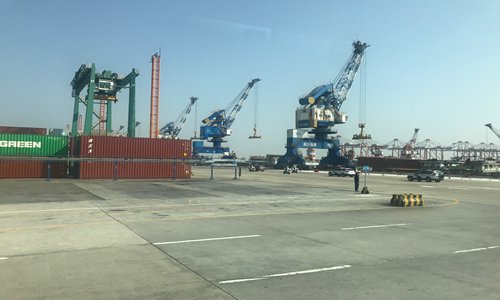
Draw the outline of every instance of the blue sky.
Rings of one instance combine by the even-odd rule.
[[[62,128],[71,122],[73,106],[70,83],[80,64],[95,63],[99,72],[106,69],[125,75],[137,67],[141,73],[137,80],[137,120],[142,122],[137,133],[147,137],[149,130],[150,73],[150,56],[162,47],[162,70],[160,116],[160,127],[176,118],[193,95],[199,98],[197,110],[198,131],[200,120],[216,109],[226,107],[250,80],[257,77],[263,80],[252,91],[232,127],[234,134],[227,138],[229,147],[241,156],[285,153],[286,129],[293,128],[298,99],[316,86],[332,81],[352,52],[352,41],[358,39],[372,45],[366,51],[366,129],[378,143],[386,143],[396,138],[406,142],[411,138],[414,128],[420,128],[418,140],[430,139],[446,146],[458,141],[500,143],[499,139],[483,125],[488,122],[500,128],[500,10],[500,1],[491,0],[463,1],[458,0],[354,1],[319,0],[263,1],[216,0],[208,1],[54,1],[0,0],[0,58],[2,65],[0,76],[0,125]],[[342,110],[350,116],[347,124],[336,126],[340,136],[348,138],[359,131],[357,125],[360,120],[359,77],[357,77]],[[114,109],[114,129],[126,124],[128,93],[124,91]],[[180,135],[189,139],[195,129],[193,111]],[[249,140],[255,117],[255,101],[257,101],[257,126],[263,140]]]

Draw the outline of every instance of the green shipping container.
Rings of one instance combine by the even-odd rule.
[[[68,153],[68,137],[64,136],[33,135],[25,134],[0,134],[0,156],[22,156],[45,157],[67,157]]]

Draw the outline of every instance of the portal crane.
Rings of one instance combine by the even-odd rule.
[[[414,133],[410,141],[409,142],[405,144],[401,150],[401,157],[404,158],[413,158],[414,154],[413,152],[413,148],[414,148],[416,143],[417,137],[419,130],[420,129],[416,128],[414,129]]]
[[[356,40],[353,44],[353,51],[342,70],[331,83],[315,87],[312,91],[299,99],[299,104],[303,106],[296,110],[296,128],[288,130],[287,135],[286,154],[278,159],[277,167],[289,166],[294,164],[303,165],[304,161],[298,153],[298,148],[313,148],[328,149],[328,155],[320,161],[320,168],[324,168],[328,166],[342,165],[347,166],[351,164],[349,158],[340,155],[340,141],[331,135],[337,132],[331,128],[337,124],[341,124],[347,122],[347,114],[340,112],[341,106],[346,99],[360,65],[365,54],[365,50],[369,45]]]
[[[500,138],[500,131],[494,127],[493,127],[491,123],[485,124],[485,126],[489,128],[490,128],[493,133],[499,138]]]
[[[257,78],[250,81],[230,104],[224,109],[217,110],[201,121],[203,124],[200,128],[200,140],[206,140],[212,143],[213,147],[207,147],[203,146],[203,142],[193,142],[193,155],[196,156],[202,153],[211,154],[216,153],[218,154],[229,153],[229,148],[225,147],[222,147],[222,143],[226,142],[223,138],[232,134],[230,129],[250,92],[255,83],[259,82],[261,79]]]
[[[190,97],[190,101],[186,107],[178,117],[175,121],[167,123],[166,125],[161,128],[159,133],[159,137],[171,138],[173,139],[177,138],[190,113],[193,106],[199,98],[195,97]]]

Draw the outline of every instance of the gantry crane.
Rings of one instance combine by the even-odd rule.
[[[112,104],[118,101],[117,94],[120,90],[128,87],[129,92],[128,119],[128,126],[127,137],[135,137],[136,119],[135,121],[136,108],[135,94],[136,88],[136,78],[140,73],[134,68],[127,76],[123,77],[109,70],[105,70],[100,73],[96,72],[96,67],[93,62],[91,65],[82,64],[72,80],[70,85],[72,86],[72,97],[74,97],[74,107],[72,128],[71,135],[74,137],[78,135],[78,120],[80,103],[83,103],[86,107],[85,111],[83,135],[88,136],[93,135],[93,128],[99,126],[107,134],[112,132]],[[95,104],[100,104],[100,110],[98,113],[93,110]],[[87,92],[86,96],[82,98],[80,94],[85,88],[87,86]],[[99,122],[97,125],[93,125],[94,115],[98,118]]]
[[[306,95],[299,99],[299,104],[303,106],[296,110],[296,128],[288,130],[287,135],[286,154],[278,159],[277,167],[289,166],[295,164],[300,165],[304,165],[304,159],[298,154],[298,148],[311,148],[328,149],[328,154],[320,162],[320,168],[325,168],[329,166],[342,165],[347,166],[351,164],[349,158],[340,155],[340,141],[331,135],[337,132],[333,130],[333,125],[340,124],[347,122],[347,114],[340,112],[341,106],[346,99],[360,65],[365,54],[365,50],[369,45],[356,40],[353,44],[353,51],[342,70],[332,82],[328,84],[318,86]]]
[[[230,104],[224,109],[217,110],[201,121],[203,124],[200,128],[200,140],[206,140],[212,143],[212,147],[207,147],[203,146],[203,141],[197,141],[193,142],[193,156],[197,156],[204,153],[207,154],[220,154],[229,153],[229,148],[221,146],[224,141],[223,138],[232,134],[231,127],[235,120],[238,113],[241,109],[252,88],[261,79],[257,78],[250,81]]]
[[[485,124],[485,126],[489,128],[490,128],[493,133],[499,138],[500,138],[500,131],[494,127],[493,127],[491,123]]]
[[[416,128],[414,129],[414,133],[410,141],[403,146],[401,150],[401,158],[412,158],[414,157],[414,153],[413,150],[415,146],[419,130],[420,129]]]
[[[159,133],[159,137],[166,138],[173,138],[173,139],[177,138],[190,113],[193,106],[196,102],[199,99],[196,97],[190,97],[190,101],[186,107],[178,117],[175,121],[167,123],[166,125],[161,128]]]

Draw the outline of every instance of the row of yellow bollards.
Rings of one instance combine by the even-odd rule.
[[[419,206],[423,206],[424,202],[423,198],[421,194],[413,194],[409,193],[411,194],[393,194],[390,203],[393,206],[410,207]]]

